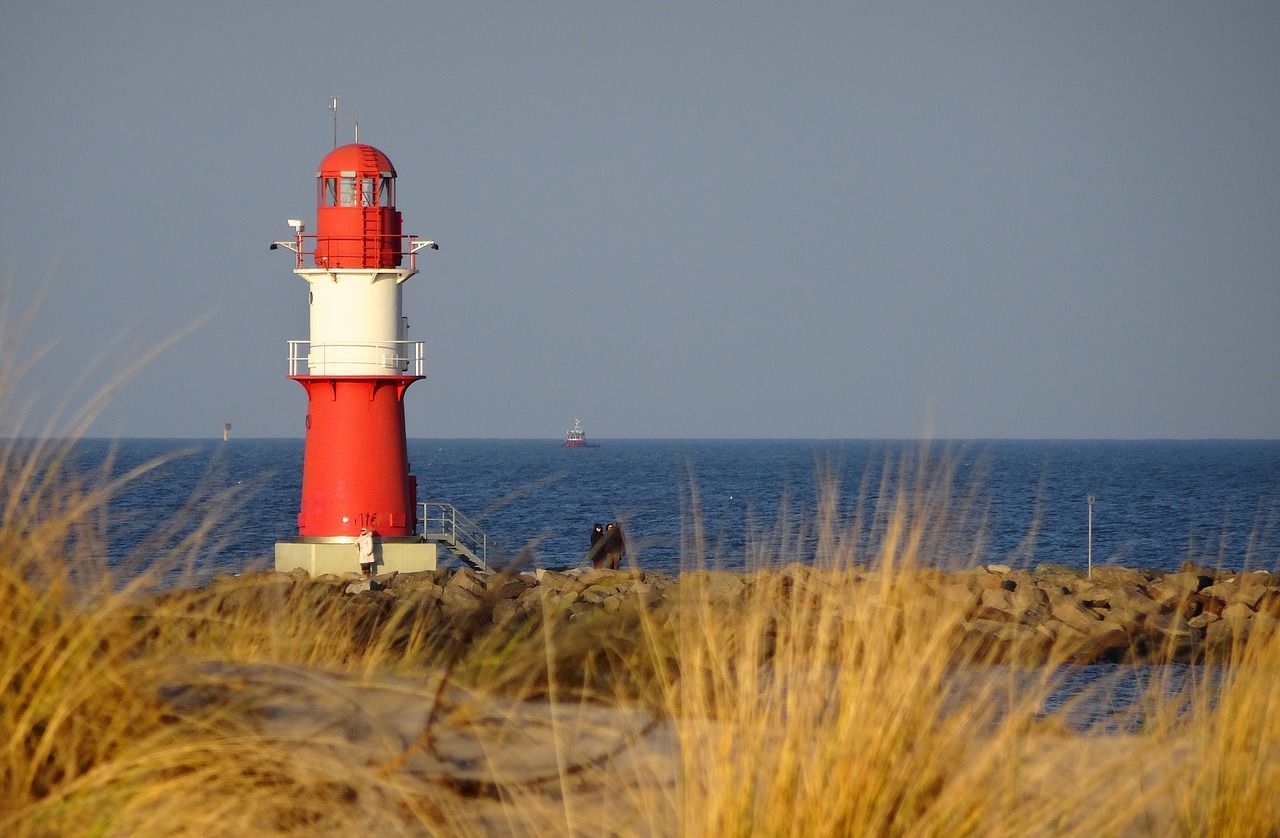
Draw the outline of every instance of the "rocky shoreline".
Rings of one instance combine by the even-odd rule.
[[[946,571],[922,568],[904,571],[892,589],[912,618],[934,619],[957,635],[955,648],[967,657],[992,661],[1095,663],[1186,662],[1226,657],[1251,635],[1273,633],[1280,624],[1280,575],[1261,570],[1239,573],[1185,563],[1177,573],[1101,565],[1089,579],[1083,572],[1051,564],[1020,570],[1001,565]],[[757,598],[752,595],[762,585],[782,600],[821,590],[829,595],[833,585],[847,586],[850,608],[885,597],[882,573],[859,569],[823,570],[795,563],[756,572],[694,571],[676,577],[649,571],[583,568],[488,574],[463,567],[411,574],[389,574],[370,581],[328,576],[312,580],[303,571],[279,575],[299,584],[329,585],[378,622],[406,604],[429,618],[469,623],[474,627],[506,624],[534,615],[553,614],[570,622],[644,610],[660,616],[674,611],[684,588],[727,616]]]

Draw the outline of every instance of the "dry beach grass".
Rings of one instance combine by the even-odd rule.
[[[67,442],[6,443],[0,455],[0,831],[7,835],[346,834],[375,827],[385,834],[990,835],[1274,835],[1280,819],[1280,641],[1259,629],[1199,678],[1153,685],[1135,731],[1086,734],[1048,699],[1074,650],[1066,641],[1038,650],[1036,666],[983,664],[984,649],[960,649],[969,606],[926,595],[924,565],[967,555],[968,507],[949,490],[947,472],[926,467],[887,480],[867,521],[842,518],[834,485],[815,516],[820,573],[788,566],[805,524],[782,521],[753,538],[750,573],[725,587],[723,575],[691,568],[677,585],[638,578],[607,608],[583,608],[584,586],[567,591],[510,576],[423,575],[390,591],[348,596],[341,581],[264,573],[173,586],[164,576],[199,555],[204,529],[196,521],[125,577],[97,564],[106,499],[124,480],[86,480],[63,470]],[[691,555],[703,555],[695,509],[688,528]],[[510,606],[503,589],[519,584],[521,607]]]

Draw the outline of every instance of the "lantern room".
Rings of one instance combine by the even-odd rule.
[[[395,171],[389,159],[383,152],[369,145],[355,143],[336,148],[321,161],[317,173],[317,219],[315,265],[322,268],[391,268],[400,266],[403,253],[401,215],[395,208]]]

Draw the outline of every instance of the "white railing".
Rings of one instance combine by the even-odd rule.
[[[314,343],[304,340],[289,340],[288,345],[288,376],[325,375],[410,375],[420,377],[425,376],[425,350],[423,341],[376,341],[361,343]]]

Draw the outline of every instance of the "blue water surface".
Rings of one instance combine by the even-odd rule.
[[[1053,563],[1084,568],[1087,554],[1087,495],[1093,493],[1093,561],[1172,570],[1188,559],[1216,565],[1276,569],[1280,563],[1274,536],[1280,511],[1280,441],[1002,441],[948,442],[747,440],[603,440],[597,448],[566,449],[554,440],[409,440],[410,463],[419,481],[420,500],[447,500],[472,517],[512,553],[526,547],[535,564],[558,568],[582,563],[593,522],[622,520],[632,553],[643,567],[675,573],[687,561],[708,561],[739,569],[747,563],[748,532],[774,529],[781,515],[792,530],[814,519],[822,486],[839,486],[839,520],[850,526],[857,512],[880,504],[883,473],[914,479],[923,451],[935,476],[943,463],[954,469],[947,492],[954,503],[968,502],[971,513],[955,533],[975,549],[974,562]],[[108,507],[107,560],[115,562],[172,545],[207,511],[216,510],[222,518],[193,558],[199,571],[233,571],[270,563],[273,542],[296,536],[303,447],[301,439],[233,439],[229,441],[135,440],[81,440],[70,467],[86,474],[108,462],[113,475],[158,457],[166,461],[119,491]],[[810,532],[787,558],[810,560],[817,545]],[[696,544],[690,540],[695,518],[707,538]],[[916,490],[938,494],[939,486],[916,484]]]

